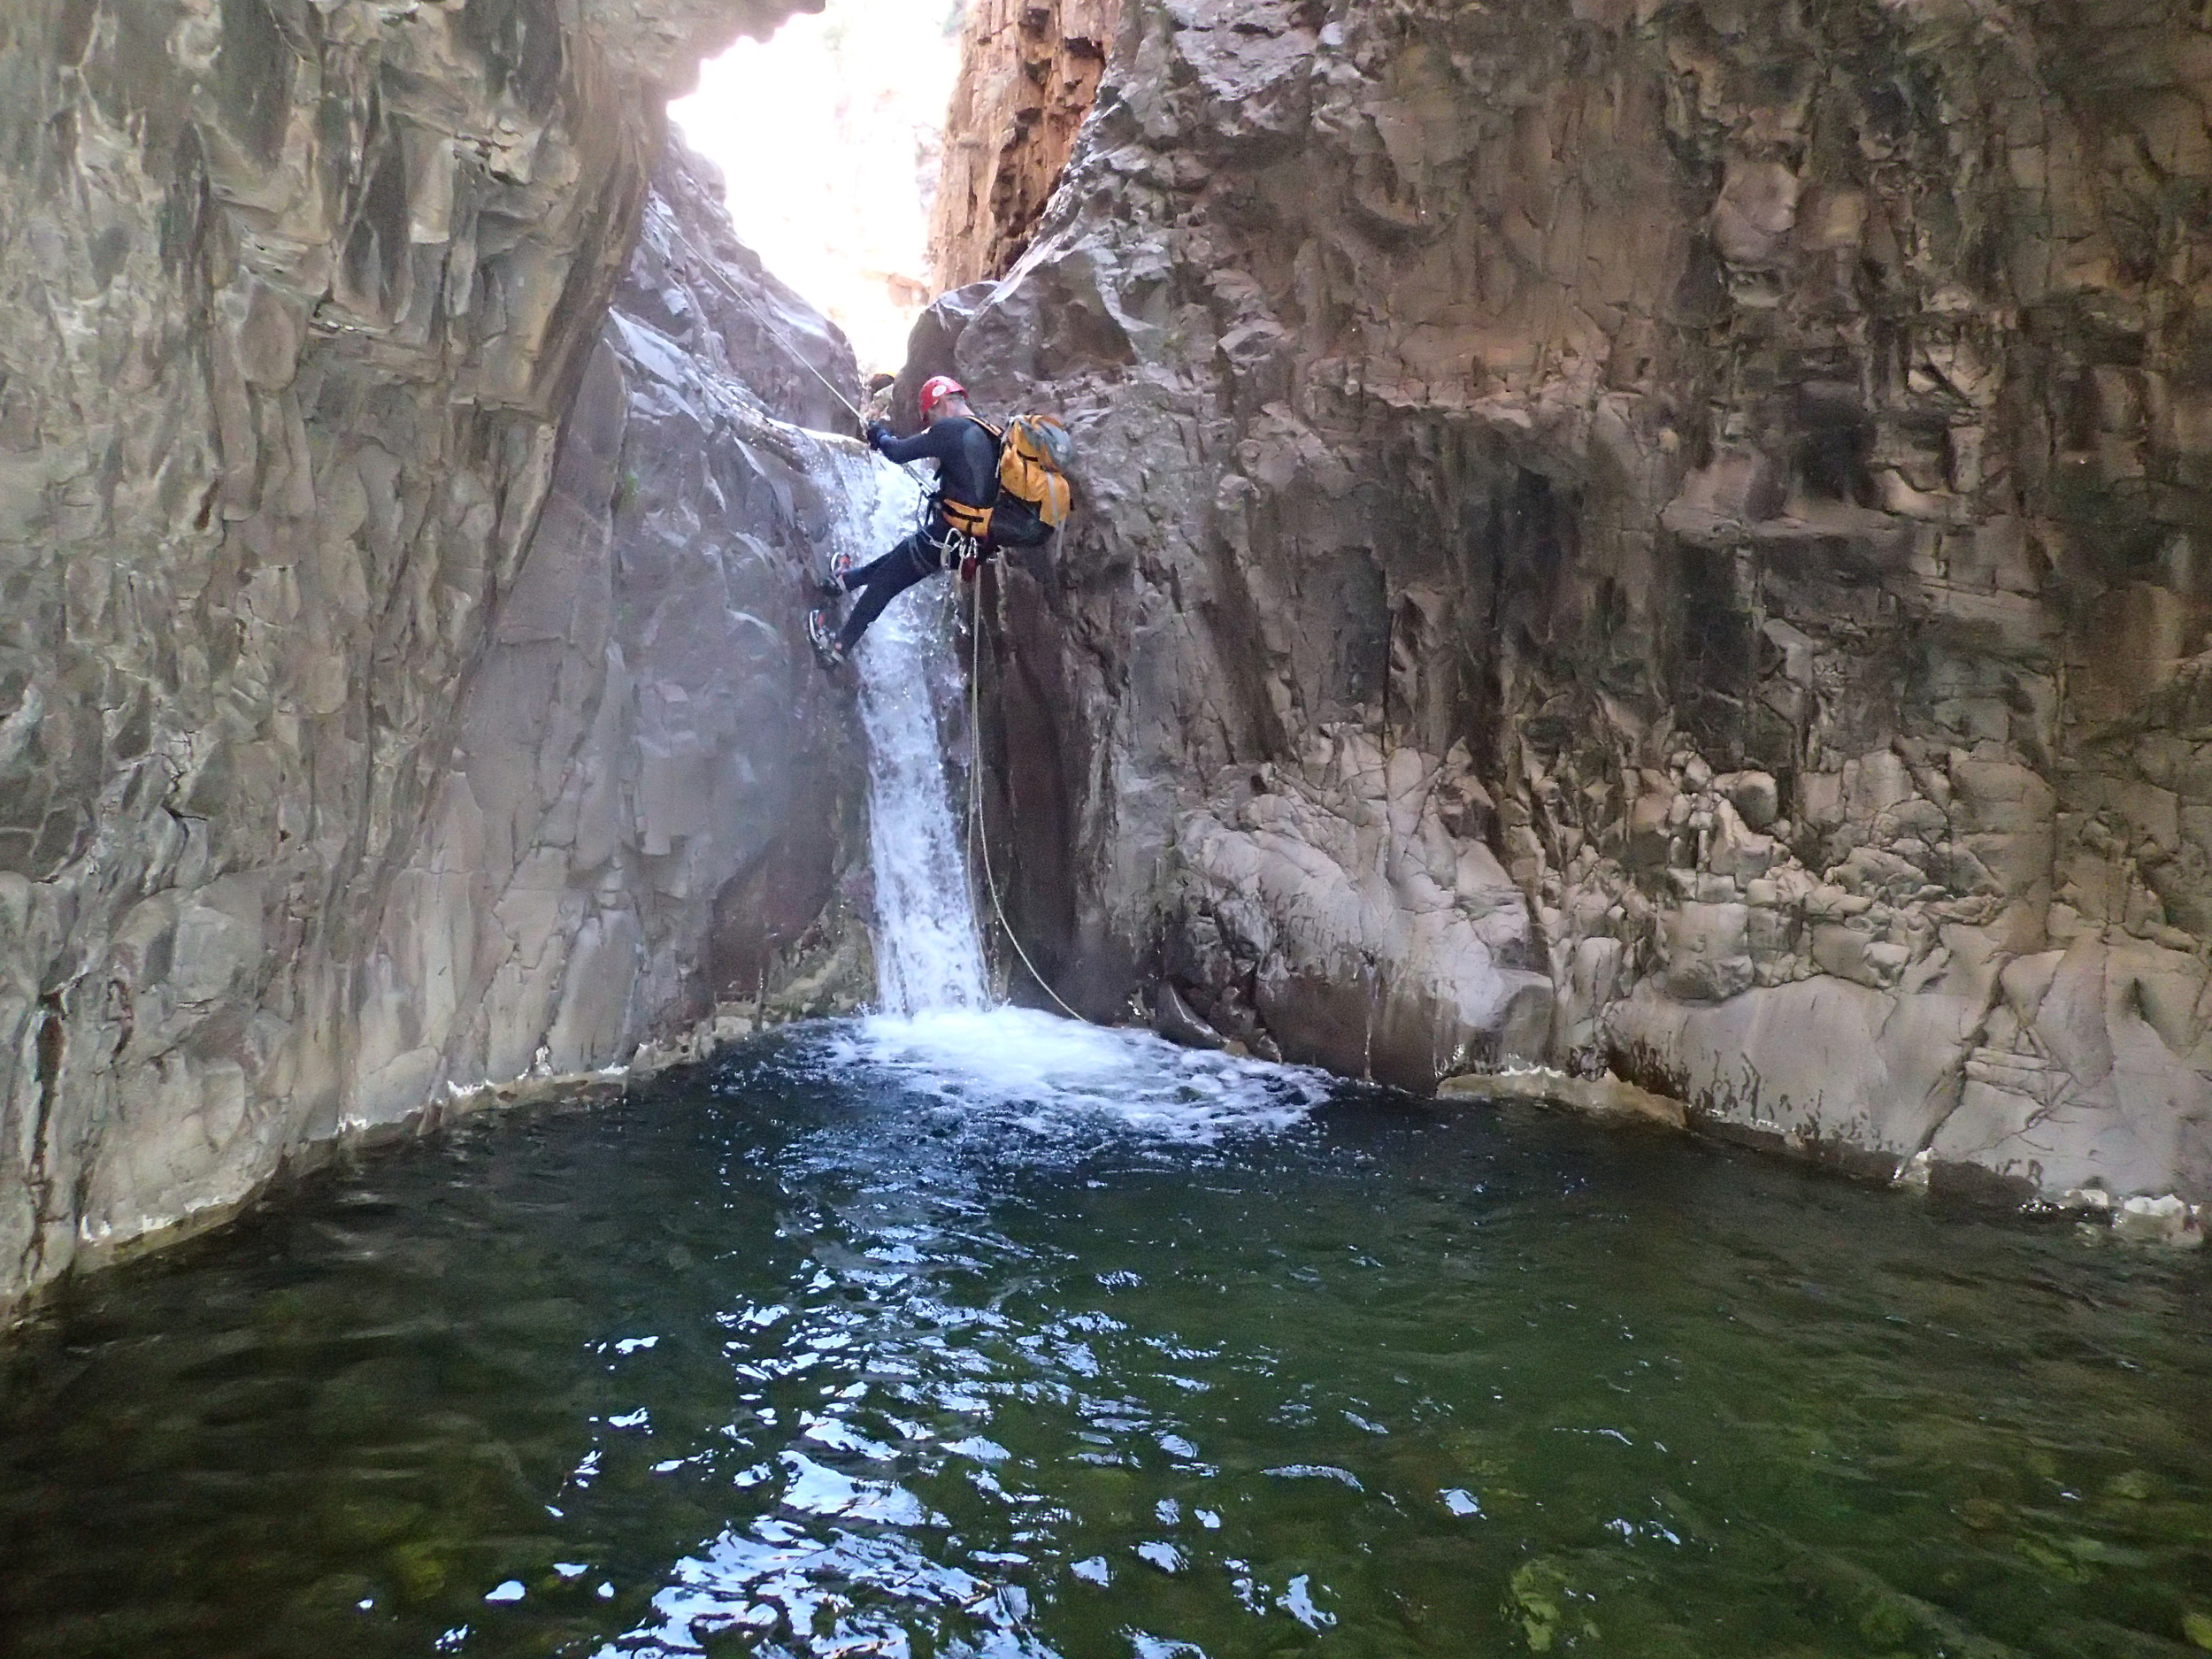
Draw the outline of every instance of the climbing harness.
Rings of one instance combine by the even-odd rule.
[[[956,533],[979,541],[991,533],[994,509],[976,506],[941,496],[935,499],[937,507]]]
[[[1085,1024],[1093,1024],[1061,997],[1029,957],[1007,918],[990,862],[983,811],[979,710],[980,611],[983,585],[979,579],[973,583],[971,612],[971,665],[969,705],[971,741],[969,827],[972,851],[980,855],[977,859],[1001,930],[1033,979],[1068,1018]]]

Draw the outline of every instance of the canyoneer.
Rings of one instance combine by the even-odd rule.
[[[899,439],[881,419],[868,424],[870,447],[897,464],[934,459],[939,478],[919,528],[884,555],[864,566],[842,551],[832,558],[831,575],[820,584],[826,599],[859,595],[840,627],[826,607],[810,611],[808,635],[826,668],[841,665],[891,600],[927,576],[957,566],[964,579],[973,580],[982,559],[1002,548],[1041,545],[1064,522],[1072,495],[1064,470],[1071,449],[1065,428],[1051,416],[1018,415],[1002,430],[984,421],[971,409],[964,387],[947,375],[926,380],[918,395],[924,428],[910,438]]]

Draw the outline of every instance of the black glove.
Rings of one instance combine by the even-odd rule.
[[[866,437],[870,449],[879,450],[894,435],[887,424],[879,420],[871,422],[866,428]]]

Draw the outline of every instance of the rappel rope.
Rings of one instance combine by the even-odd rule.
[[[982,574],[979,565],[972,580],[970,718],[970,840],[978,853],[986,887],[1002,933],[1028,972],[1064,1013],[1079,1023],[1093,1024],[1060,996],[1030,958],[1007,918],[990,862],[984,819],[979,712]]]
[[[796,347],[788,335],[721,271],[720,262],[698,246],[670,217],[664,214],[664,222],[671,235],[691,251],[706,273],[768,333],[780,342],[795,361],[814,376],[864,428],[868,417],[826,375],[817,369]]]

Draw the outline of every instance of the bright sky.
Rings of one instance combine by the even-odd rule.
[[[900,366],[910,322],[931,296],[926,257],[929,206],[935,188],[942,126],[956,69],[960,0],[830,0],[822,15],[794,17],[766,44],[745,40],[703,68],[698,92],[670,107],[687,142],[723,168],[737,234],[780,277],[833,318],[854,342],[864,372]]]

